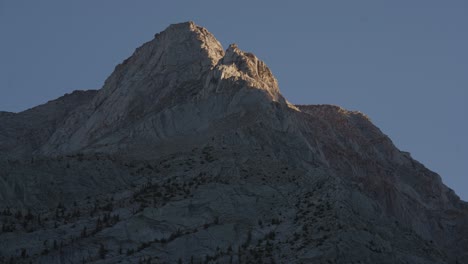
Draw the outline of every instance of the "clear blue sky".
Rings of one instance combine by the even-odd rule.
[[[0,0],[0,111],[20,111],[55,98],[76,89],[98,89],[117,64],[130,55],[137,47],[170,24],[191,20],[205,27],[219,39],[224,47],[235,41],[242,49],[253,52],[268,64],[279,81],[282,92],[289,101],[298,104],[334,104],[365,113],[389,136],[400,149],[411,152],[413,157],[441,175],[444,181],[464,199],[468,201],[468,0],[361,1],[264,1],[164,1],[82,0],[78,1],[50,0]]]

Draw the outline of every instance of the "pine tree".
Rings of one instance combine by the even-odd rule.
[[[83,238],[87,236],[87,227],[85,226],[82,231],[81,233],[81,237]]]
[[[104,246],[103,244],[100,244],[99,252],[99,256],[101,259],[105,259],[105,254],[106,256],[107,251]]]

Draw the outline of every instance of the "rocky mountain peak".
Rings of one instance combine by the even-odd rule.
[[[106,81],[104,86],[94,100],[93,107],[98,110],[119,107],[110,113],[120,113],[118,120],[130,113],[140,115],[153,111],[157,101],[162,107],[162,102],[173,102],[185,98],[190,98],[201,92],[206,95],[206,91],[211,89],[206,81],[212,81],[217,78],[230,80],[238,83],[242,82],[242,86],[259,89],[267,93],[270,98],[277,101],[282,98],[279,92],[278,83],[267,66],[253,54],[242,51],[234,44],[230,45],[225,53],[220,43],[208,30],[191,22],[170,25],[166,30],[155,35],[154,39],[137,48],[133,55],[120,64]]]
[[[155,112],[190,98],[200,90],[205,76],[225,54],[220,43],[205,29],[196,25],[192,22],[171,25],[162,32],[155,35],[154,39],[137,48],[131,56],[116,67],[114,71],[107,79],[104,85],[89,105],[81,113],[71,116],[67,121],[69,129],[65,131],[58,131],[51,138],[54,148],[66,142],[69,142],[60,149],[77,149],[87,145],[106,134],[111,133],[126,126],[130,126],[151,112]],[[46,152],[53,151],[48,147],[44,147]]]
[[[190,22],[171,25],[160,33],[155,35],[154,39],[137,48],[133,55],[118,65],[86,109],[78,114],[72,116],[66,121],[68,129],[58,131],[50,138],[50,143],[43,147],[42,151],[46,153],[75,151],[96,142],[107,135],[123,129],[133,129],[137,123],[146,122],[158,115],[166,115],[170,109],[197,103],[189,108],[196,108],[204,101],[216,100],[216,111],[209,111],[197,117],[208,123],[211,119],[220,117],[228,113],[245,112],[247,108],[268,107],[271,101],[286,103],[279,91],[277,81],[266,65],[253,54],[241,51],[236,45],[230,45],[226,53],[217,39],[207,30]],[[176,128],[170,128],[167,134],[181,133],[180,129],[195,129],[199,124],[190,120]],[[142,132],[128,132],[129,134],[136,135]],[[222,104],[219,95],[222,94]],[[165,130],[169,124],[164,124]],[[147,128],[141,128],[148,133]],[[197,112],[197,108],[191,110]],[[175,126],[174,122],[169,126]],[[178,122],[183,122],[181,118]]]
[[[173,24],[160,33],[156,34],[154,39],[137,48],[133,55],[120,64],[106,81],[101,93],[104,98],[117,89],[126,90],[130,88],[128,82],[138,82],[144,79],[157,78],[164,74],[166,78],[176,79],[179,83],[189,80],[201,78],[201,73],[205,72],[214,66],[224,54],[223,48],[213,35],[203,28],[197,26],[192,22],[184,22],[186,23]],[[140,88],[132,85],[131,89],[160,89],[162,85],[158,83],[154,83]]]
[[[135,51],[133,55],[118,66],[99,91],[76,92],[20,113],[0,113],[0,263],[61,263],[65,258],[68,262],[105,263],[181,263],[383,263],[448,264],[465,263],[468,258],[468,204],[462,201],[432,172],[403,152],[363,114],[328,105],[290,105],[280,94],[277,82],[266,65],[251,53],[241,51],[234,43],[224,52],[219,42],[205,29],[189,22],[172,25]]]
[[[216,64],[218,61],[224,54],[223,48],[217,39],[206,29],[197,25],[190,21],[171,25],[162,32],[155,35],[155,39],[149,42],[149,46],[155,46],[153,48],[166,50],[170,55],[188,55],[186,56],[174,56],[171,64],[180,66],[181,64],[193,62],[196,59],[202,59],[202,64],[206,64],[205,60],[209,61],[210,66]],[[201,56],[205,56],[207,58],[201,58]]]

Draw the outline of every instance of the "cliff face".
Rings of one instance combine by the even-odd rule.
[[[218,41],[205,29],[189,22],[172,25],[136,50],[134,54],[117,67],[99,91],[77,92],[21,113],[0,113],[0,217],[3,227],[0,236],[0,255],[5,260],[39,263],[145,261],[152,263],[168,262],[259,263],[460,263],[468,258],[468,206],[441,182],[440,177],[395,147],[390,140],[362,114],[327,105],[292,105],[283,98],[273,75],[266,65],[252,54],[242,51],[234,44],[224,51]]]

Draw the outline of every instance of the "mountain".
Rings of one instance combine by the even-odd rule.
[[[226,52],[212,34],[191,22],[171,26],[137,49],[132,56],[116,67],[101,89],[96,91],[78,91],[20,113],[0,112],[0,262],[13,263],[377,263],[468,263],[468,204],[442,183],[441,178],[395,146],[364,114],[329,105],[292,105],[280,93],[277,81],[267,66],[254,55],[230,44]]]

